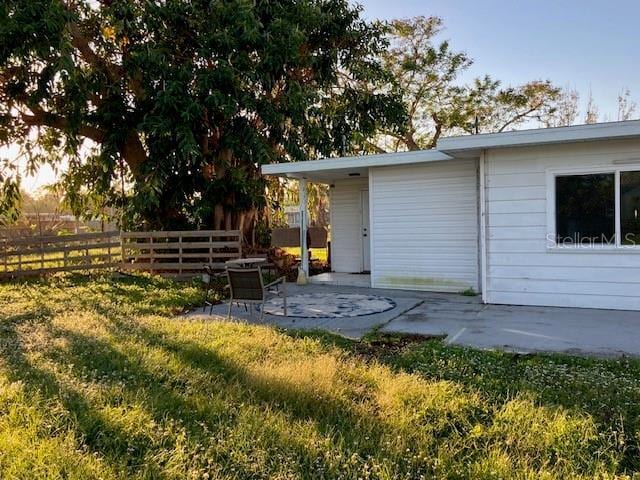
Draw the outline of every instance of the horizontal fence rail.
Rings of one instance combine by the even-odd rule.
[[[207,230],[202,231],[106,232],[59,236],[45,236],[16,239],[0,239],[0,278],[18,278],[60,272],[118,269],[150,272],[166,276],[193,276],[200,273],[204,264],[223,269],[225,262],[242,256],[242,237],[240,231]]]
[[[0,276],[5,277],[22,277],[42,275],[48,273],[106,269],[119,267],[121,263],[121,244],[119,232],[111,232],[89,233],[64,236],[44,236],[5,240],[0,240],[1,267]]]
[[[122,232],[123,268],[131,270],[139,270],[157,273],[167,276],[191,276],[195,273],[200,273],[204,264],[208,264],[214,268],[224,268],[224,263],[229,260],[240,258],[242,253],[241,231],[230,231],[211,230],[207,231],[166,231],[144,232]]]

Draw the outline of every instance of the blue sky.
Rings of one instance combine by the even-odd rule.
[[[406,18],[419,15],[443,17],[445,28],[442,37],[450,40],[453,49],[467,52],[475,62],[465,80],[488,73],[507,84],[513,85],[536,79],[549,79],[558,85],[576,88],[581,93],[581,106],[583,110],[590,88],[603,120],[616,120],[617,108],[617,96],[623,88],[628,87],[634,100],[640,103],[640,0],[510,0],[392,0],[360,0],[366,19]]]

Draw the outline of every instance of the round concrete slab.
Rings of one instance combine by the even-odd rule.
[[[396,305],[394,301],[388,298],[375,295],[357,294],[339,294],[313,293],[311,294],[299,294],[287,298],[287,317],[308,318],[343,318],[356,317],[381,313],[393,309]],[[278,316],[284,316],[283,302],[282,298],[273,298],[265,303],[265,313]]]

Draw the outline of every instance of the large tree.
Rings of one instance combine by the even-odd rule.
[[[487,76],[475,80],[469,84],[462,83],[459,78],[473,63],[466,53],[453,51],[449,43],[438,39],[444,25],[439,17],[416,17],[409,19],[400,19],[390,22],[390,48],[381,53],[381,61],[394,78],[401,92],[409,114],[409,127],[400,131],[381,129],[377,138],[369,142],[369,149],[377,152],[433,148],[441,136],[447,134],[498,132],[515,129],[529,122],[543,122],[556,110],[556,104],[561,97],[561,90],[548,81],[534,80],[515,87],[503,87],[500,81]]]
[[[70,200],[77,205],[116,204],[124,210],[127,223],[150,228],[172,228],[200,225],[218,228],[246,228],[253,223],[255,210],[263,204],[264,181],[258,173],[261,164],[286,160],[303,160],[331,155],[347,146],[355,150],[377,129],[400,131],[405,111],[377,59],[386,46],[382,28],[360,19],[360,11],[345,0],[280,0],[255,2],[246,0],[0,0],[0,143],[18,144],[32,167],[66,158],[69,165],[63,180]],[[353,88],[339,80],[345,73],[370,89]],[[14,178],[5,174],[6,185]]]

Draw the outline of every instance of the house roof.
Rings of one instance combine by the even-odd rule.
[[[482,150],[499,148],[537,146],[553,144],[623,139],[640,138],[640,120],[613,122],[563,127],[534,129],[486,134],[470,135],[441,138],[437,143],[437,149],[406,152],[366,155],[264,165],[262,167],[262,172],[267,175],[285,176],[293,178],[307,178],[311,180],[326,182],[338,179],[368,175],[368,169],[372,167],[394,166],[451,160],[455,158],[466,158],[478,156]]]
[[[550,144],[567,143],[634,138],[640,138],[640,120],[630,120],[632,121],[613,122],[550,128],[533,129],[485,134],[448,137],[440,139],[437,143],[438,150],[454,156],[459,153],[468,152],[478,152],[485,149],[543,145]]]
[[[422,150],[417,151],[332,158],[299,162],[293,162],[263,165],[262,172],[268,175],[287,176],[293,178],[303,178],[331,180],[368,175],[368,168],[373,167],[394,166],[448,160],[453,157],[437,150]]]

